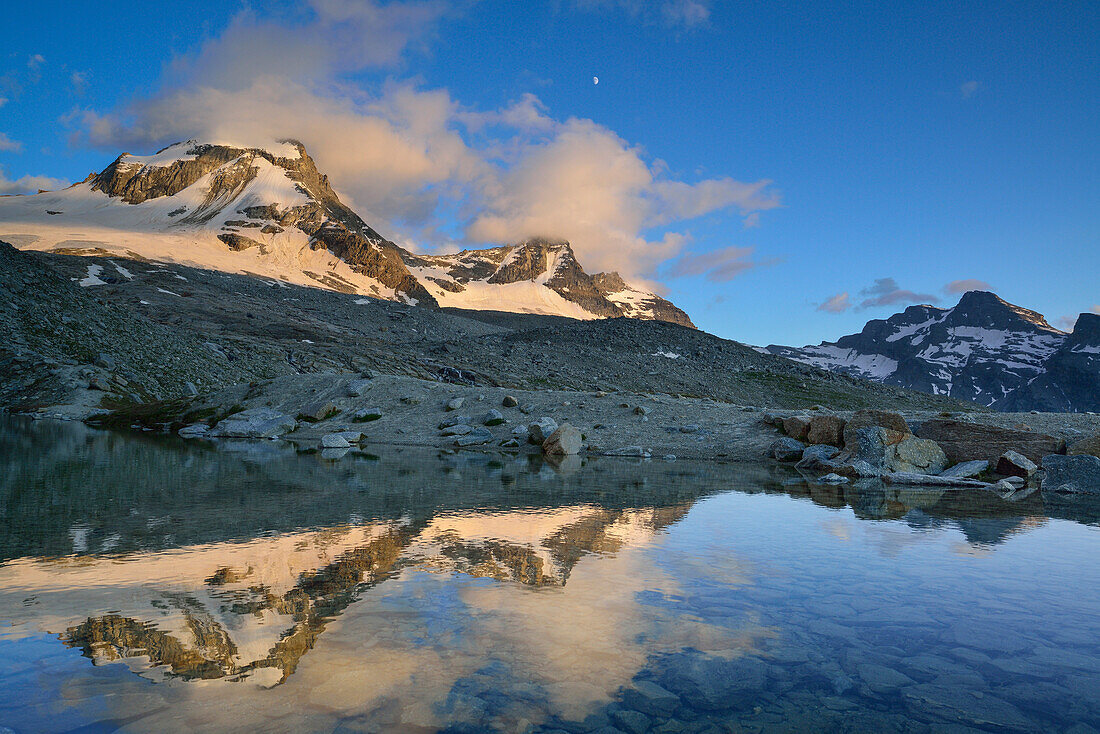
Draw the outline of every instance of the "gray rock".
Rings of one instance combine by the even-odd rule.
[[[502,401],[502,407],[515,407],[519,404],[516,398],[510,395],[506,395]]]
[[[689,434],[697,433],[700,429],[700,426],[696,424],[686,424],[679,427],[679,431],[682,433]]]
[[[295,429],[298,425],[295,419],[274,409],[266,407],[245,410],[232,415],[220,421],[208,434],[214,437],[264,438],[274,438],[285,434]]]
[[[353,415],[353,420],[356,422],[369,422],[381,419],[383,417],[383,413],[381,409],[376,407],[358,409]]]
[[[210,430],[208,425],[201,423],[195,423],[179,429],[178,435],[183,438],[199,438],[204,437],[208,434]]]
[[[322,435],[321,442],[321,447],[327,449],[331,449],[350,448],[350,443],[342,435],[335,433]]]
[[[574,455],[579,453],[582,447],[581,432],[567,422],[560,425],[542,444],[542,451],[548,455]]]
[[[349,397],[360,397],[369,390],[371,379],[357,379],[350,382],[347,387],[347,393]]]
[[[360,431],[350,430],[336,431],[332,435],[340,436],[341,437],[350,444],[356,444],[362,441],[365,435]]]
[[[492,409],[482,416],[481,421],[482,425],[491,426],[499,425],[504,422],[504,418],[500,410]]]
[[[1004,493],[1011,492],[1015,492],[1018,486],[1012,482],[1008,477],[997,482],[993,485],[993,489],[998,492]]]
[[[198,388],[194,384],[193,382],[188,381],[184,383],[184,394],[190,396],[195,396],[199,394]]]
[[[854,428],[849,425],[845,433],[846,446],[844,454],[840,456],[839,461],[846,463],[853,463],[857,461],[863,461],[877,469],[884,469],[887,457],[888,436],[887,429],[879,426],[870,426]]]
[[[650,718],[643,713],[633,710],[626,709],[613,711],[611,718],[621,730],[635,734],[643,734],[649,730],[650,726]]]
[[[114,370],[116,366],[115,359],[104,353],[100,353],[93,363],[97,366],[109,370]]]
[[[960,478],[971,478],[979,475],[989,469],[989,460],[973,460],[960,463],[953,466],[940,473],[940,476]]]
[[[830,473],[821,477],[816,481],[826,484],[844,484],[849,482],[849,478],[835,473]]]
[[[451,399],[446,403],[445,408],[448,411],[454,411],[458,410],[462,408],[464,404],[464,398],[460,397],[456,397]]]
[[[1042,481],[1042,491],[1100,494],[1100,458],[1085,454],[1069,456],[1053,454],[1043,457],[1042,463],[1045,475]]]
[[[335,403],[328,399],[322,398],[306,404],[299,412],[303,420],[314,422],[323,421],[339,412]]]
[[[864,479],[882,477],[883,471],[874,467],[866,461],[858,460],[849,464],[843,464],[834,469],[835,473],[853,478]]]
[[[520,412],[526,415],[534,412],[536,407],[532,404],[528,403],[519,407]]]
[[[833,468],[833,462],[829,461],[839,453],[839,449],[833,446],[826,444],[818,444],[809,446],[802,450],[802,457],[796,465],[796,468],[812,471],[821,466],[831,469]]]
[[[995,469],[996,473],[1004,475],[1021,477],[1026,478],[1031,476],[1038,470],[1038,466],[1028,458],[1013,450],[1009,450],[1004,453],[998,458]]]
[[[460,423],[448,426],[441,428],[441,436],[461,436],[469,434],[474,430],[471,426],[463,423]]]
[[[965,487],[982,488],[990,488],[991,484],[972,479],[923,474],[907,472],[888,472],[883,474],[883,479],[886,483],[897,485],[920,486]]]
[[[528,425],[529,440],[530,442],[541,446],[550,435],[558,429],[558,424],[553,418],[547,417],[541,417]]]
[[[488,428],[482,427],[477,427],[466,434],[458,437],[454,442],[455,446],[463,447],[486,444],[492,441],[494,437],[492,433]]]
[[[651,457],[651,452],[638,445],[633,445],[602,451],[601,453],[606,456],[634,457],[647,458]]]
[[[529,431],[527,426],[522,424],[514,427],[511,432],[512,436],[525,443],[528,439]]]
[[[887,455],[886,468],[892,471],[911,472],[929,474],[940,474],[947,465],[948,461],[945,452],[937,443],[931,440],[910,436],[887,448]]]
[[[638,415],[643,416],[647,415],[649,413],[649,409],[644,406],[638,405],[633,410],[634,414]]]
[[[782,437],[772,443],[767,452],[768,456],[784,462],[797,461],[801,459],[803,455],[804,447],[801,442],[793,438],[787,437]]]
[[[470,415],[453,415],[442,420],[437,426],[440,430],[457,425],[464,424],[468,425],[474,422],[473,421]]]

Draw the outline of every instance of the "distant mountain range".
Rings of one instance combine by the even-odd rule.
[[[276,280],[422,305],[557,315],[583,319],[622,317],[663,320],[694,327],[687,314],[656,294],[628,283],[616,273],[586,274],[567,242],[535,239],[508,246],[436,256],[416,255],[381,236],[342,202],[300,143],[289,141],[258,147],[191,141],[172,145],[150,156],[121,155],[105,169],[64,190],[25,196],[0,197],[0,239],[22,248],[80,254],[117,255],[255,275]]]
[[[1006,302],[991,292],[970,291],[951,309],[916,304],[886,319],[869,321],[861,332],[837,340],[799,348],[771,345],[765,351],[815,366],[881,382],[975,402],[1002,411],[1100,411],[1100,314],[1081,313],[1071,334],[1052,327],[1041,314]]]

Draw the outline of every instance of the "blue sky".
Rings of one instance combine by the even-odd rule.
[[[953,305],[952,281],[982,280],[1007,300],[1042,311],[1054,323],[1100,305],[1100,9],[1096,3],[724,3],[707,0],[558,0],[554,2],[370,3],[316,0],[309,4],[199,2],[188,5],[25,3],[7,9],[0,69],[0,187],[10,192],[52,179],[76,181],[125,150],[139,154],[184,137],[301,137],[340,191],[384,234],[424,249],[482,245],[527,233],[569,236],[589,270],[616,268],[659,285],[706,330],[751,343],[811,343],[840,336],[917,301]]]

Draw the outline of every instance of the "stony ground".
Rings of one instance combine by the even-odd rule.
[[[399,445],[453,447],[459,437],[442,435],[439,425],[448,421],[480,427],[491,410],[498,411],[505,422],[487,427],[493,439],[467,448],[495,451],[512,437],[514,429],[545,417],[570,424],[582,431],[584,453],[604,453],[638,445],[655,458],[760,461],[780,431],[763,421],[767,414],[762,408],[708,399],[629,392],[584,392],[564,390],[520,390],[496,387],[460,385],[380,374],[365,380],[356,375],[297,375],[235,386],[194,399],[140,407],[114,416],[115,425],[171,430],[201,421],[206,423],[251,409],[268,408],[297,419],[297,428],[284,436],[306,449],[320,448],[323,435],[345,430],[360,431],[366,436],[359,448],[371,452],[372,446]],[[1008,428],[1025,426],[1071,440],[1100,433],[1100,416],[984,413],[950,413],[956,418]],[[948,414],[943,411],[903,411],[911,426]],[[382,416],[376,420],[357,422],[354,415],[362,410]],[[513,450],[537,451],[537,447],[523,444]],[[323,418],[313,423],[305,414],[313,412]],[[358,387],[359,397],[349,396],[349,387]],[[516,406],[506,407],[507,397],[515,398]],[[447,409],[458,399],[462,404],[452,410]]]
[[[39,410],[80,418],[95,410],[219,390],[234,384],[290,375],[377,372],[466,385],[534,390],[626,391],[659,395],[686,395],[734,404],[794,409],[818,405],[837,410],[872,406],[916,410],[976,410],[968,404],[837,375],[759,352],[742,344],[672,324],[622,319],[581,322],[556,317],[427,309],[316,289],[287,286],[265,279],[120,258],[18,252],[6,246],[0,248],[0,406],[26,412]]]

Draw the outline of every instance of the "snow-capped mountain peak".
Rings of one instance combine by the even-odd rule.
[[[615,273],[591,276],[584,271],[568,242],[533,238],[514,245],[435,256],[414,255],[383,237],[343,203],[300,142],[288,140],[248,144],[191,140],[167,146],[151,155],[122,154],[100,172],[67,189],[28,196],[0,197],[0,239],[20,247],[80,254],[114,254],[242,273],[427,306],[446,306],[568,316],[583,319],[621,317],[663,320],[693,326],[685,313],[651,291],[627,283]]]
[[[770,345],[769,352],[831,370],[937,394],[944,394],[1004,410],[1093,410],[1100,405],[1100,337],[1100,327],[1091,333],[1092,315],[1082,314],[1073,335],[1052,327],[1040,313],[1011,304],[990,292],[972,291],[963,295],[957,305],[948,309],[916,304],[886,319],[869,321],[861,332],[817,345],[798,348]],[[1090,367],[1067,351],[1068,345],[1077,343],[1085,350],[1097,344],[1096,365]],[[1078,370],[1072,376],[1063,365],[1077,360]],[[1078,331],[1091,336],[1076,339]]]

